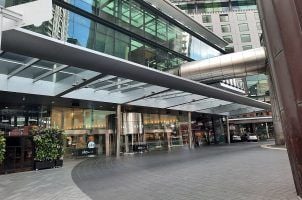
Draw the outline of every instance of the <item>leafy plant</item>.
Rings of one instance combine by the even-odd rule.
[[[54,128],[51,128],[47,129],[37,129],[33,130],[33,139],[35,146],[35,160],[39,161],[54,160],[58,159],[62,157],[64,153],[64,144],[65,138],[64,131],[60,129]]]
[[[0,164],[2,163],[5,158],[6,144],[6,140],[4,136],[2,135],[0,135]]]

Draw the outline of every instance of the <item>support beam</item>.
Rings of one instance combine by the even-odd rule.
[[[124,137],[125,135],[125,152],[128,153],[129,153],[129,135],[125,134]]]
[[[102,86],[95,89],[95,92],[101,90],[107,89],[111,87],[117,86],[128,83],[132,82],[134,80],[125,79],[127,80],[119,81],[118,81],[114,83]]]
[[[192,134],[191,119],[191,112],[188,112],[188,134],[189,138],[188,136],[189,144],[189,148],[192,149],[193,147],[193,143],[192,145],[193,139]]]
[[[229,118],[230,117],[226,116],[226,127],[227,131],[226,129],[227,133],[227,141],[229,145],[231,142],[230,129],[229,122]]]
[[[132,103],[136,101],[142,100],[146,98],[149,98],[155,95],[161,94],[171,90],[172,89],[165,89],[163,90],[158,92],[154,92],[149,95],[145,95],[141,97],[134,99],[130,101],[125,102],[122,104],[128,104]]]
[[[271,138],[270,137],[269,132],[268,123],[266,121],[265,125],[266,127],[267,139]]]
[[[40,60],[36,58],[33,58],[26,63],[21,66],[8,74],[8,79],[9,79],[14,76],[21,72],[22,71],[28,68]]]
[[[105,74],[101,74],[97,75],[80,83],[65,90],[55,95],[55,96],[60,97],[58,96],[62,96],[69,93],[73,91],[81,88],[97,80],[106,76],[108,75]]]
[[[188,104],[195,103],[199,102],[203,100],[207,99],[209,98],[205,97],[203,98],[195,100],[196,99],[194,99],[188,102],[185,102],[170,106],[166,107],[165,109],[173,108],[174,107]]]
[[[121,128],[122,124],[122,120],[121,105],[117,105],[116,114],[116,157],[119,158],[120,156],[120,143],[122,127]]]
[[[35,78],[34,77],[33,83],[37,82],[38,81],[51,75],[63,70],[69,67],[68,65],[62,65],[58,67],[53,69],[52,70],[47,72],[40,75]]]
[[[107,157],[110,156],[110,136],[109,132],[106,132],[105,135],[105,154]]]
[[[136,83],[138,84],[129,85],[125,87],[118,88],[110,91],[110,93],[119,92],[130,89],[143,86],[147,84],[145,83]]]

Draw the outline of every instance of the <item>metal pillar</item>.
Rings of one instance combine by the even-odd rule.
[[[189,148],[192,149],[193,148],[192,141],[192,134],[191,119],[191,112],[188,112],[188,131],[189,139],[188,137],[189,141]]]
[[[292,0],[288,1],[280,0],[258,0],[257,3],[262,22],[265,41],[267,48],[269,57],[270,69],[272,79],[272,83],[276,90],[275,90],[280,110],[279,114],[282,122],[287,149],[292,171],[297,194],[302,197],[302,128],[302,109],[301,105],[302,99],[301,85],[302,77],[301,63],[302,47],[302,37],[301,33],[302,21],[301,15],[302,11],[302,0]]]
[[[267,122],[265,123],[266,127],[267,139],[269,139],[270,138],[268,126],[268,123]]]
[[[120,156],[120,144],[121,132],[122,116],[121,109],[121,105],[117,105],[116,114],[116,157],[119,158]]]
[[[105,154],[106,156],[110,156],[110,135],[107,131],[105,134]]]
[[[128,153],[129,153],[129,135],[125,135],[125,152]]]
[[[230,117],[226,116],[226,122],[227,136],[227,141],[229,145],[231,142],[230,131],[229,122],[229,118]]]
[[[280,109],[278,100],[276,94],[276,90],[273,84],[272,83],[272,79],[270,71],[269,73],[268,80],[270,91],[270,98],[272,109],[272,116],[274,129],[275,139],[275,144],[278,145],[283,145],[285,144],[284,135],[282,127],[281,119],[280,114]]]

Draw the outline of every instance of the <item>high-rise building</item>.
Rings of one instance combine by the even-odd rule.
[[[176,5],[195,20],[230,44],[224,48],[228,52],[237,52],[260,47],[261,45],[260,40],[262,32],[259,16],[256,3],[256,0],[170,0]],[[250,97],[260,100],[270,102],[268,84],[266,75],[261,74],[259,75],[249,76],[242,80],[245,84],[246,92]],[[238,80],[226,80],[222,82],[229,84],[232,82],[242,82]]]

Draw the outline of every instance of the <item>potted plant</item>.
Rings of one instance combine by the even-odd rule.
[[[63,165],[64,146],[65,145],[66,137],[63,130],[59,129],[52,129],[53,133],[52,134],[55,138],[56,142],[57,154],[57,156],[55,160],[55,166],[58,167],[62,167]]]
[[[4,169],[3,162],[5,158],[6,146],[6,140],[4,136],[2,135],[0,135],[0,172],[4,172]]]
[[[63,154],[64,137],[63,132],[62,130],[54,128],[51,128],[47,129],[37,129],[33,131],[33,139],[35,147],[35,170],[53,168],[57,165],[58,166],[62,166],[63,162],[61,158]]]

